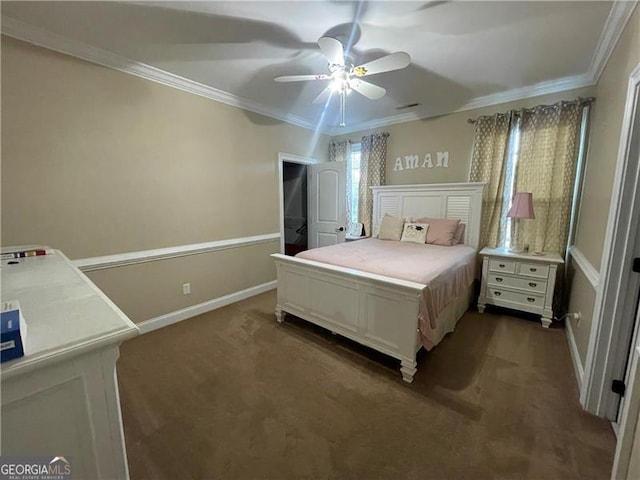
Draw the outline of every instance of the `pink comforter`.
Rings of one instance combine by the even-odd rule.
[[[463,245],[449,246],[451,247],[374,239],[364,239],[358,241],[340,244],[309,250],[298,254],[297,257],[419,283],[424,285],[419,317],[419,324],[423,345],[429,351],[434,345],[434,338],[432,334],[437,328],[436,319],[445,307],[473,282],[476,260],[476,252],[474,248]]]

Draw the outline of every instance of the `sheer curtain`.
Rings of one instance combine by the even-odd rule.
[[[352,181],[353,181],[351,173],[352,168],[350,150],[350,142],[347,140],[343,140],[329,143],[329,161],[346,162],[346,190],[345,194],[346,198],[346,209],[347,231],[349,233],[351,226],[351,208],[352,200],[351,196],[352,188]]]
[[[498,247],[504,242],[506,228],[506,221],[504,209],[505,186],[509,171],[512,167],[508,159],[508,155],[512,117],[511,113],[479,117],[476,121],[470,175],[470,182],[482,182],[486,183],[483,195],[483,204],[481,222],[480,249],[484,246]]]
[[[372,224],[373,196],[370,187],[385,184],[387,145],[387,139],[390,133],[384,132],[384,133],[371,135],[362,137],[361,144],[360,175],[358,206],[358,221],[364,225],[365,235],[372,236]]]
[[[520,154],[515,179],[515,191],[532,192],[535,220],[521,221],[518,228],[521,244],[529,244],[531,251],[542,251],[555,252],[564,256],[568,239],[576,178],[582,116],[584,105],[577,102],[562,102],[551,106],[540,106],[520,112]]]

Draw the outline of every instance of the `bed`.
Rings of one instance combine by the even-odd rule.
[[[372,225],[376,237],[384,214],[405,217],[459,218],[465,225],[464,243],[450,248],[381,240],[374,238],[308,251],[305,258],[273,254],[277,271],[277,294],[276,319],[283,322],[287,313],[311,322],[400,360],[402,377],[405,382],[411,383],[417,370],[416,354],[422,347],[433,348],[454,326],[470,305],[473,293],[473,281],[479,239],[483,184],[479,183],[445,184],[372,187],[374,198]],[[415,255],[414,267],[424,263],[440,263],[439,268],[430,270],[411,267],[411,255]],[[403,258],[393,265],[391,259],[398,256],[401,250]],[[372,262],[375,257],[381,258],[382,262]]]

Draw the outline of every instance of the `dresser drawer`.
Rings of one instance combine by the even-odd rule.
[[[511,304],[516,304],[528,307],[529,308],[544,308],[545,296],[536,294],[521,293],[502,289],[491,286],[487,287],[487,298],[499,302],[505,302]]]
[[[547,279],[549,274],[549,266],[544,264],[534,263],[518,262],[517,267],[516,274],[521,275],[532,277],[541,278]]]
[[[515,288],[533,293],[539,293],[545,295],[548,282],[539,280],[519,277],[515,277],[507,275],[502,275],[498,273],[490,272],[488,278],[488,284],[493,286],[505,288],[506,287],[511,288]]]
[[[516,262],[509,260],[497,258],[489,258],[489,269],[490,271],[510,273],[516,273]]]

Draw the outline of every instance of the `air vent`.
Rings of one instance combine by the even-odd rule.
[[[420,103],[412,103],[408,104],[399,106],[396,107],[397,110],[401,110],[410,108],[415,107],[420,105]]]

